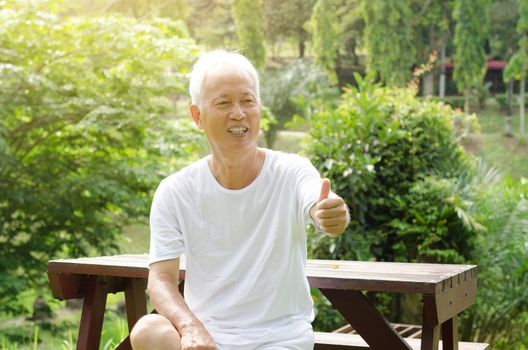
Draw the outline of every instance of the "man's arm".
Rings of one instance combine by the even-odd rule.
[[[148,284],[148,291],[151,301],[158,313],[168,319],[175,327],[181,337],[181,349],[191,348],[196,349],[216,349],[214,341],[203,325],[188,307],[178,288],[179,268],[179,259],[172,259],[154,263],[150,265]]]
[[[336,237],[342,234],[346,228],[349,222],[349,214],[346,205],[341,197],[329,197],[331,186],[330,180],[326,179],[323,179],[320,196],[316,203],[310,208],[310,215],[318,230],[323,232],[331,236]]]

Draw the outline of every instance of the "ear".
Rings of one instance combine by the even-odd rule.
[[[203,122],[202,124],[201,114],[198,106],[193,104],[192,103],[189,107],[190,112],[193,119],[197,127],[201,129],[203,128]]]

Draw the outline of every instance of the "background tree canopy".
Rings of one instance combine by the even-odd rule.
[[[65,19],[42,9],[50,4],[33,7],[13,2],[3,3],[0,14],[0,183],[0,311],[15,311],[19,304],[10,302],[16,299],[19,292],[45,281],[46,261],[52,257],[85,255],[93,249],[102,254],[116,249],[115,238],[125,221],[148,214],[151,195],[160,178],[160,169],[175,168],[184,163],[199,145],[189,123],[168,123],[167,113],[174,108],[174,98],[185,93],[189,69],[198,52],[197,46],[187,36],[185,27],[180,23],[161,19],[139,22],[130,18],[118,17]],[[180,163],[165,164],[164,159],[173,159]]]

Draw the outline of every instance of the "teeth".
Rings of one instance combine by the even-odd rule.
[[[244,134],[247,130],[247,128],[237,127],[235,128],[231,128],[227,130],[230,132],[230,133],[239,135]]]

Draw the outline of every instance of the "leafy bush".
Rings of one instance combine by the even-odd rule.
[[[336,239],[320,235],[310,235],[309,254],[316,258],[392,261],[431,262],[463,262],[471,258],[478,225],[471,214],[470,194],[458,184],[457,178],[469,176],[473,173],[474,161],[465,154],[458,141],[471,128],[476,126],[475,115],[468,117],[444,104],[428,100],[417,100],[412,90],[382,88],[357,76],[359,88],[350,88],[343,96],[339,106],[314,115],[306,152],[323,176],[333,179],[333,190],[341,195],[350,207],[351,223],[344,234]],[[391,301],[389,296],[372,294],[371,298],[381,307],[389,310],[389,318],[395,320],[402,314],[401,303]]]
[[[498,182],[475,198],[475,215],[478,220],[486,229],[478,238],[476,247],[475,260],[479,267],[479,286],[476,305],[471,308],[463,315],[465,319],[461,328],[461,335],[466,338],[472,337],[476,339],[494,344],[494,349],[519,349],[528,347],[528,339],[526,332],[528,325],[528,250],[528,181],[517,182],[510,178]]]
[[[330,257],[338,259],[374,259],[384,261],[422,261],[459,262],[470,257],[471,246],[474,230],[461,219],[460,214],[465,205],[464,201],[453,194],[456,184],[453,179],[472,170],[472,163],[458,143],[458,138],[474,120],[474,116],[468,118],[443,104],[427,100],[419,102],[409,90],[380,89],[368,81],[357,77],[360,89],[352,88],[343,95],[343,100],[337,109],[314,115],[307,152],[321,174],[334,180],[333,189],[342,196],[350,207],[352,220],[346,234],[335,240],[320,237],[312,243],[312,254],[317,257]]]
[[[17,300],[19,293],[29,287],[45,283],[46,260],[59,256],[79,256],[95,250],[102,254],[116,249],[114,239],[129,218],[145,215],[148,211],[152,191],[163,174],[182,164],[164,161],[170,158],[182,161],[192,157],[199,144],[189,122],[168,123],[167,115],[173,107],[173,97],[186,92],[186,76],[198,51],[192,40],[185,38],[185,30],[181,23],[158,19],[148,22],[140,22],[124,17],[91,18],[61,18],[46,8],[53,8],[53,2],[0,1],[0,200],[0,311],[17,312],[23,307]]]

